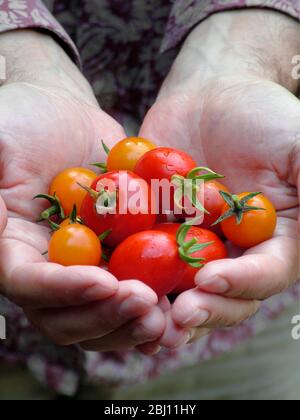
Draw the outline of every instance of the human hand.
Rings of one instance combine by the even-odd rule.
[[[1,197],[0,198],[0,233],[1,235],[6,226],[7,222],[7,212],[6,207]]]
[[[47,191],[50,183],[55,175],[66,168],[79,166],[88,167],[91,162],[103,158],[99,142],[102,137],[109,146],[126,135],[118,123],[100,109],[90,87],[82,75],[61,48],[48,36],[29,31],[17,31],[0,35],[0,53],[7,58],[7,80],[0,88],[0,148],[1,152],[0,175],[0,191],[8,210],[8,225],[0,240],[0,293],[22,307],[30,320],[53,342],[63,346],[80,342],[85,349],[102,350],[126,349],[158,337],[162,334],[165,323],[162,311],[156,306],[157,296],[150,288],[133,279],[119,285],[116,279],[106,271],[95,267],[64,267],[47,262],[42,254],[48,249],[49,229],[34,223],[44,204],[31,200],[36,194]]]
[[[232,253],[236,258],[212,262],[200,270],[196,278],[197,288],[182,294],[174,302],[161,343],[169,347],[184,343],[193,336],[198,337],[215,328],[233,326],[247,319],[257,311],[261,301],[281,292],[296,282],[300,275],[298,230],[300,178],[300,102],[294,95],[299,87],[299,83],[291,77],[291,63],[299,48],[299,25],[288,17],[271,11],[243,11],[216,14],[203,23],[190,35],[163,86],[157,101],[146,117],[140,134],[162,144],[185,149],[195,156],[199,164],[211,167],[217,172],[226,175],[226,184],[236,193],[247,191],[262,191],[275,204],[278,214],[278,226],[274,238],[254,248],[245,251],[233,248]]]

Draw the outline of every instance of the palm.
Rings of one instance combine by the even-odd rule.
[[[245,82],[221,80],[207,86],[199,92],[179,94],[161,98],[148,114],[142,128],[142,134],[162,143],[188,150],[196,157],[199,164],[208,166],[216,171],[225,175],[227,184],[236,194],[245,191],[261,191],[273,201],[279,213],[277,237],[270,241],[246,252],[248,254],[259,253],[283,257],[284,254],[289,262],[294,277],[298,266],[297,222],[298,212],[297,179],[300,167],[299,156],[296,151],[297,145],[296,140],[300,127],[300,108],[299,101],[287,91],[278,85],[269,82],[251,81]]]
[[[95,105],[92,99],[87,96],[86,101],[77,99],[66,91],[57,91],[24,84],[14,84],[1,88],[0,103],[1,161],[10,163],[1,167],[0,190],[7,206],[9,218],[8,227],[3,235],[4,239],[1,244],[1,259],[6,262],[9,257],[12,264],[18,255],[18,265],[29,262],[38,262],[45,263],[45,258],[40,254],[47,250],[47,244],[49,237],[48,229],[42,226],[38,226],[35,221],[44,204],[31,199],[38,193],[47,193],[52,177],[67,167],[82,166],[88,167],[91,162],[103,159],[100,143],[101,137],[109,144],[125,135],[118,124]],[[3,264],[7,271],[11,269],[10,264]],[[50,265],[45,264],[45,269],[50,270]],[[14,255],[10,256],[10,249],[14,250]],[[7,273],[3,272],[4,278]]]
[[[10,164],[3,168],[0,186],[11,216],[19,216],[34,221],[39,211],[41,204],[32,202],[32,197],[37,193],[47,191],[51,179],[60,171],[68,167],[77,166],[89,166],[92,161],[103,158],[99,140],[103,138],[109,143],[115,141],[125,134],[116,122],[94,105],[78,101],[66,92],[59,94],[32,86],[24,85],[11,85],[2,90],[0,97],[2,145],[2,160]]]

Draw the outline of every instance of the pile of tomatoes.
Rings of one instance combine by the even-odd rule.
[[[128,138],[119,142],[110,151],[102,141],[107,157],[107,162],[94,164],[101,172],[100,176],[87,168],[70,168],[57,175],[50,185],[49,194],[41,194],[36,197],[50,201],[50,207],[42,212],[39,221],[48,221],[53,231],[48,250],[48,261],[66,266],[75,265],[104,266],[120,280],[138,279],[149,285],[160,297],[172,293],[177,294],[194,287],[195,275],[207,262],[227,258],[226,240],[241,248],[253,247],[271,238],[276,228],[276,211],[271,202],[260,193],[245,192],[239,195],[232,194],[221,181],[224,177],[205,167],[199,167],[190,155],[181,150],[156,146],[143,138]],[[154,192],[153,181],[167,182],[170,187],[167,201],[161,189]],[[138,191],[138,201],[134,197]],[[171,214],[173,221],[168,223]],[[188,181],[188,188],[183,187]]]

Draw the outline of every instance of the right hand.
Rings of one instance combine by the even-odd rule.
[[[42,254],[48,249],[49,229],[34,222],[42,209],[42,204],[31,200],[36,194],[47,191],[53,177],[67,167],[82,166],[88,167],[92,161],[104,159],[99,142],[101,138],[110,146],[116,141],[126,136],[122,127],[114,120],[100,109],[88,83],[61,48],[49,36],[29,31],[16,31],[0,35],[0,54],[6,55],[8,80],[0,88],[0,148],[1,152],[0,169],[0,191],[8,210],[8,224],[0,240],[0,293],[24,309],[26,315],[39,330],[57,345],[68,345],[79,343],[87,350],[112,350],[128,349],[160,337],[165,327],[165,318],[161,309],[157,305],[157,296],[149,287],[135,280],[119,283],[111,274],[97,267],[65,267],[47,262]]]

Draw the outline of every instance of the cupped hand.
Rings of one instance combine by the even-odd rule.
[[[225,182],[234,193],[249,191],[261,191],[275,204],[278,214],[278,223],[276,233],[272,239],[249,250],[233,249],[236,258],[212,262],[200,270],[195,280],[198,287],[181,294],[174,303],[171,312],[171,318],[160,343],[170,348],[188,340],[188,335],[198,337],[215,328],[234,326],[251,317],[259,308],[259,302],[283,291],[294,284],[300,276],[299,237],[300,157],[300,102],[292,93],[278,83],[254,75],[236,74],[213,77],[205,81],[189,78],[186,66],[189,62],[185,53],[183,63],[179,59],[165,83],[157,101],[146,117],[140,134],[161,144],[184,149],[191,153],[200,165],[205,165],[226,176]]]
[[[50,39],[43,35],[25,32],[24,39],[31,43],[31,37],[41,45],[46,39],[57,62],[41,68],[42,77],[38,74],[31,76],[31,70],[22,78],[22,72],[16,79],[10,78],[0,89],[0,148],[1,152],[0,173],[0,191],[8,210],[8,224],[0,240],[0,293],[22,307],[30,320],[38,329],[55,343],[65,345],[84,342],[83,348],[95,350],[113,350],[130,348],[160,336],[164,327],[164,315],[157,306],[157,296],[152,290],[134,279],[120,284],[111,274],[97,267],[65,267],[47,262],[42,254],[48,249],[49,229],[35,223],[44,203],[32,199],[37,193],[46,193],[51,181],[56,174],[68,167],[89,167],[90,163],[103,158],[99,140],[104,139],[108,146],[126,136],[121,126],[100,109],[87,82],[63,51]],[[1,227],[5,224],[5,214],[0,201]],[[18,39],[16,32],[13,37]]]
[[[1,235],[6,226],[7,222],[7,210],[4,202],[3,201],[1,197],[0,198],[0,233]]]

